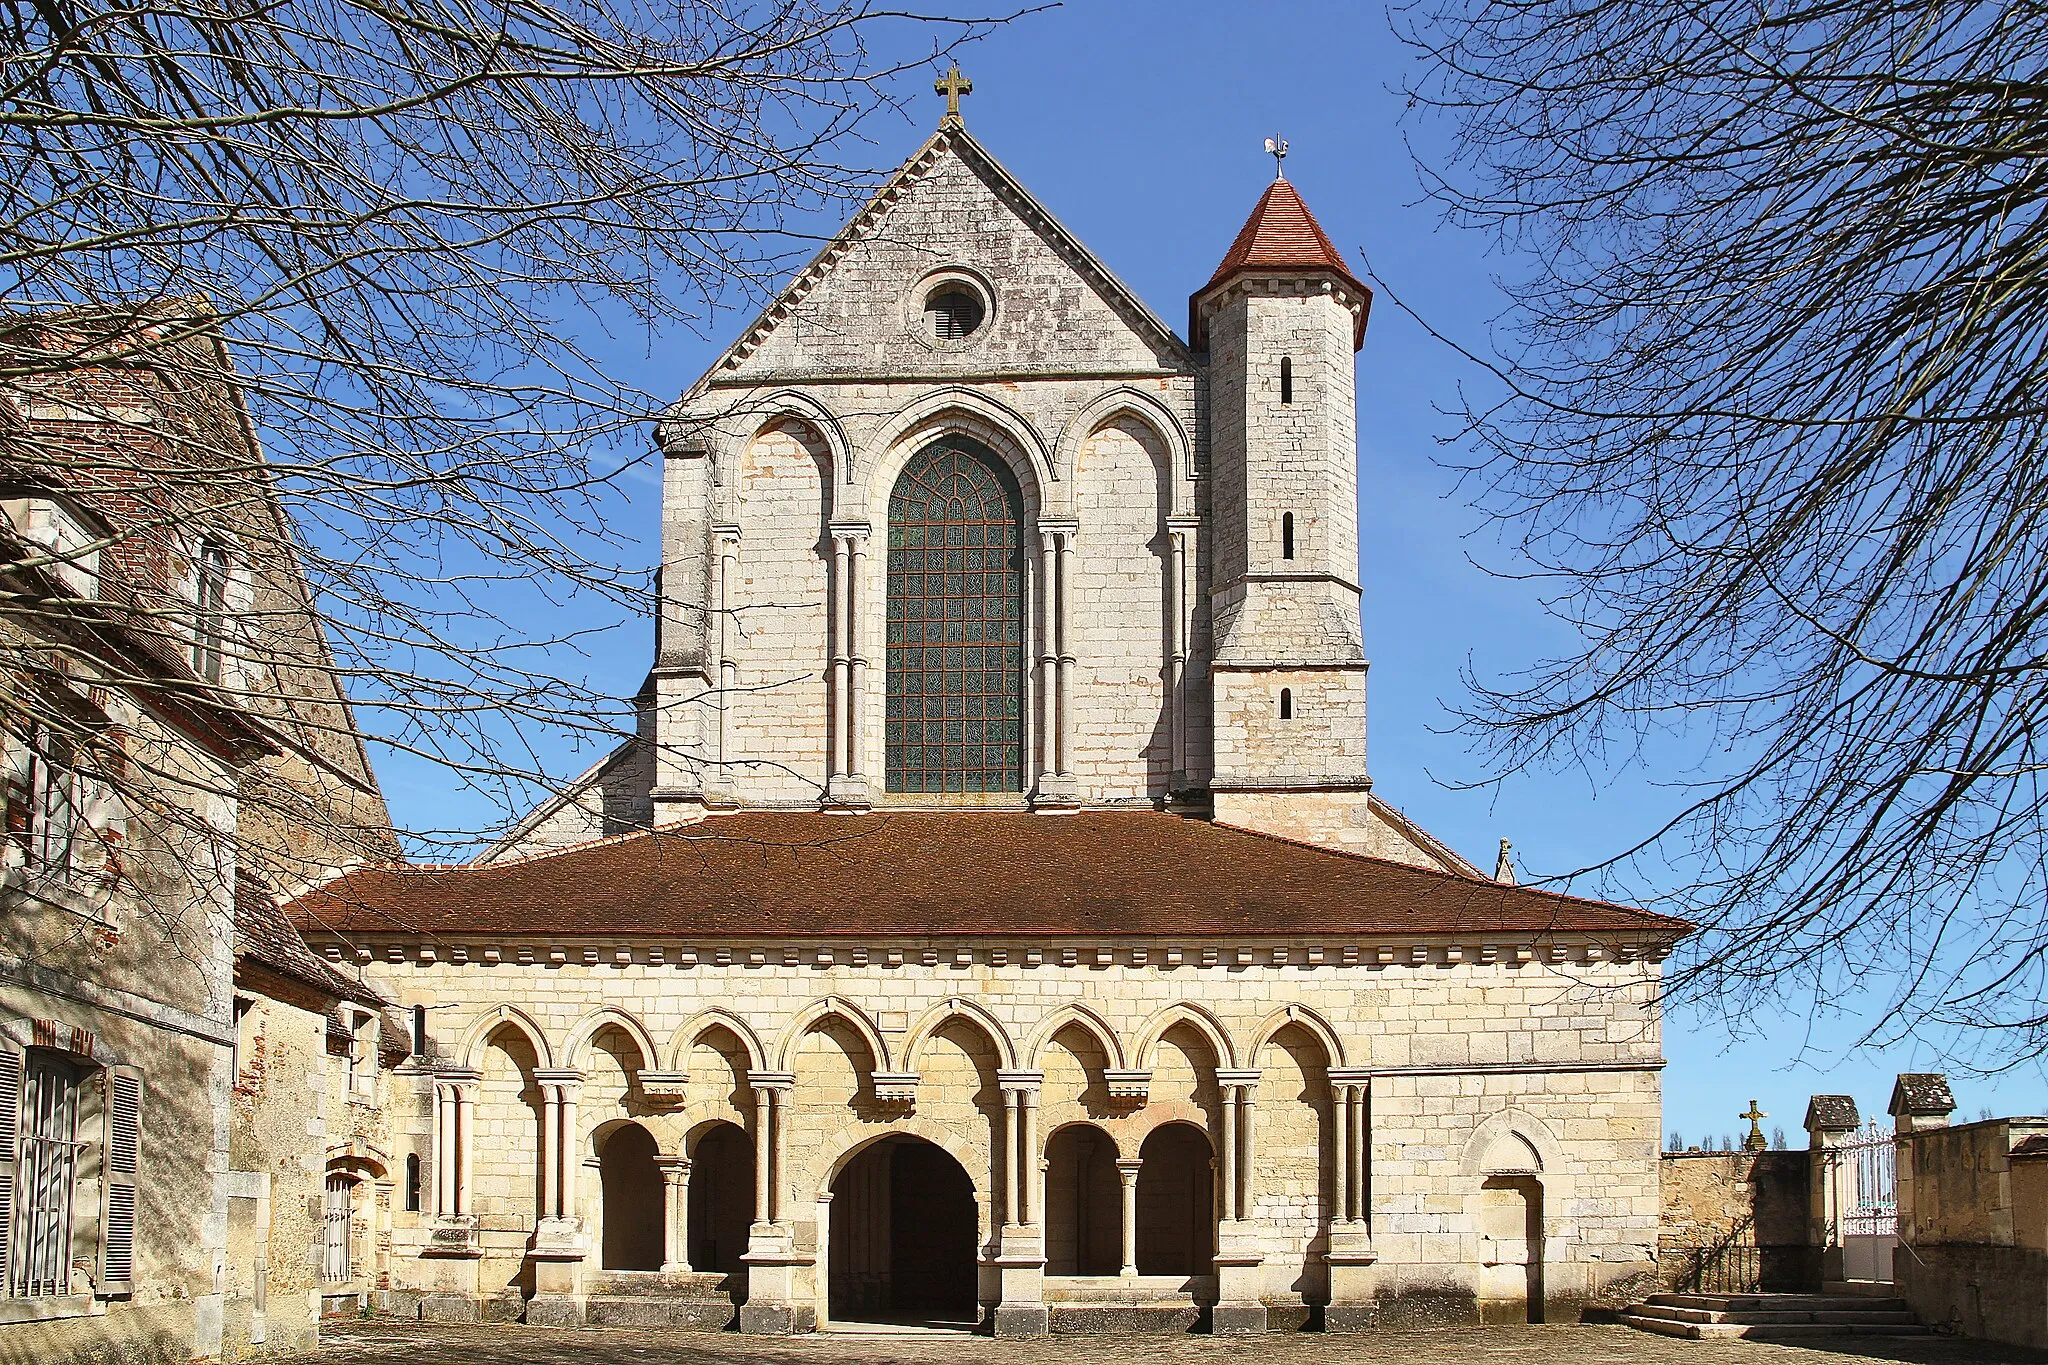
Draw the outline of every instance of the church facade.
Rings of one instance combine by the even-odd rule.
[[[1685,924],[1489,878],[1380,800],[1369,781],[1359,603],[1354,369],[1371,299],[1284,178],[1266,192],[1176,334],[1073,238],[949,113],[938,131],[669,413],[658,431],[664,464],[662,602],[640,733],[470,867],[361,869],[289,907],[308,944],[362,973],[419,1022],[386,1108],[386,1161],[415,1182],[392,1207],[376,1273],[387,1303],[433,1316],[519,1315],[532,1322],[671,1322],[785,1333],[878,1316],[983,1324],[1000,1335],[1152,1327],[1233,1331],[1554,1316],[1626,1291],[1655,1266],[1662,962]]]

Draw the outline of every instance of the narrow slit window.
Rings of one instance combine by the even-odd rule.
[[[1283,356],[1280,365],[1280,401],[1284,404],[1291,404],[1293,400],[1293,379],[1291,357]]]
[[[421,1159],[417,1153],[407,1154],[405,1166],[404,1191],[404,1210],[410,1212],[421,1212]]]
[[[1281,548],[1283,560],[1292,560],[1295,556],[1294,522],[1293,513],[1283,513],[1281,528]]]
[[[426,1010],[424,1006],[414,1005],[412,1015],[412,1054],[417,1057],[424,1057],[427,1052]]]
[[[1291,689],[1283,687],[1280,691],[1279,700],[1279,718],[1283,720],[1293,719],[1293,702]]]

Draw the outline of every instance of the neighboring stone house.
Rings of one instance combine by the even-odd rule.
[[[382,801],[353,728],[218,333],[202,313],[164,308],[95,322],[63,312],[10,319],[0,332],[12,373],[41,373],[0,393],[0,727],[0,912],[8,929],[0,957],[0,1354],[35,1359],[213,1356],[223,1349],[230,1227],[242,1184],[231,1170],[240,889],[260,883],[292,891],[337,870],[396,855]],[[358,982],[336,998],[373,999]]]
[[[664,420],[662,603],[640,735],[470,867],[362,869],[288,906],[307,942],[426,1020],[420,1058],[396,1072],[388,1152],[426,1170],[422,1214],[393,1222],[388,1305],[433,1316],[720,1325],[787,1333],[850,1317],[986,1322],[999,1334],[1204,1323],[1218,1331],[1542,1317],[1625,1292],[1653,1273],[1659,1209],[1660,962],[1688,926],[1661,916],[1490,880],[1378,799],[1368,776],[1358,565],[1354,369],[1370,299],[1288,182],[1276,180],[1192,303],[1186,340],[1137,300],[951,116]]]
[[[236,899],[235,1066],[229,1141],[229,1194],[221,1356],[231,1359],[266,1351],[304,1351],[316,1344],[323,1306],[348,1312],[362,1306],[378,1284],[379,1250],[388,1225],[395,1173],[378,1144],[387,1069],[406,1058],[406,1032],[386,1025],[382,1000],[359,981],[314,956],[285,919],[271,896],[244,880]]]

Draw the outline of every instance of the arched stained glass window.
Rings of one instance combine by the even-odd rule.
[[[1013,476],[991,451],[964,437],[945,437],[916,453],[896,481],[889,508],[886,740],[886,788],[892,792],[1017,792],[1022,786],[1023,571],[1020,496]]]

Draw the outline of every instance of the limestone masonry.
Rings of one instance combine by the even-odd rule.
[[[306,941],[418,1019],[411,1055],[387,1080],[376,1159],[418,1186],[377,1211],[376,1301],[427,1316],[809,1330],[841,1318],[981,1322],[1000,1334],[1203,1326],[1224,1332],[1555,1317],[1653,1283],[1659,1214],[1660,963],[1688,926],[1656,915],[1494,882],[1376,797],[1368,776],[1358,554],[1354,368],[1371,300],[1287,181],[1276,180],[1191,306],[1185,342],[1094,258],[952,116],[667,414],[657,434],[664,457],[662,600],[639,734],[468,868],[358,870],[288,907]]]

